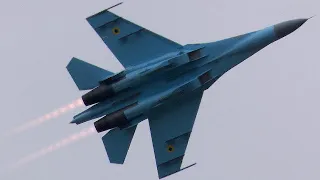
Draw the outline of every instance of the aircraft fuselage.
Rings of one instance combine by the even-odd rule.
[[[272,43],[292,32],[304,23],[306,19],[299,19],[282,23],[249,33],[211,43],[195,44],[186,45],[176,51],[168,53],[138,66],[128,68],[119,74],[112,80],[101,82],[100,86],[83,96],[84,104],[89,105],[96,104],[74,117],[73,123],[79,124],[99,117],[105,116],[94,123],[99,133],[100,132],[116,127],[125,128],[137,124],[146,118],[149,110],[154,107],[161,105],[163,102],[181,98],[195,91],[204,91],[210,87],[213,83],[225,73],[257,52]]]

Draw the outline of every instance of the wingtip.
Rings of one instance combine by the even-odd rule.
[[[122,4],[124,3],[122,2],[120,2],[106,9],[107,10],[109,10],[113,8]]]
[[[88,21],[90,21],[90,19],[100,15],[104,13],[109,11],[111,9],[122,4],[123,4],[123,2],[119,2],[121,3],[118,3],[101,11],[90,16],[85,19]]]

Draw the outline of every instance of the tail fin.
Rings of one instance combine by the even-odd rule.
[[[110,163],[121,164],[123,164],[127,155],[131,142],[135,132],[137,126],[133,126],[133,127],[126,129],[120,130],[122,129],[117,128],[113,129],[106,134],[102,138],[107,154],[109,158]]]
[[[92,89],[97,86],[99,85],[99,81],[101,81],[112,75],[113,75],[113,73],[91,64],[76,58],[72,58],[66,68],[73,79],[79,90],[87,90]]]

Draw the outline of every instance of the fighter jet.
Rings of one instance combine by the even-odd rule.
[[[87,18],[88,22],[106,45],[123,66],[124,70],[118,73],[114,73],[73,57],[67,66],[67,69],[79,90],[90,90],[82,96],[83,103],[90,107],[74,117],[71,123],[80,124],[94,119],[101,118],[93,123],[98,133],[110,130],[102,138],[110,163],[123,164],[136,129],[138,124],[148,118],[159,180],[193,165],[181,168],[182,163],[204,91],[213,85],[221,76],[240,63],[270,44],[288,35],[305,23],[309,19],[297,19],[284,22],[252,32],[218,41],[205,43],[181,45],[151,31],[111,12],[111,7]]]

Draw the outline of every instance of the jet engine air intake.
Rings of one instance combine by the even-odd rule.
[[[115,93],[112,87],[113,86],[102,84],[101,85],[94,89],[82,96],[82,99],[85,105],[88,106],[105,100],[109,97],[113,96]]]
[[[137,103],[134,103],[119,110],[115,112],[105,116],[99,120],[93,123],[98,133],[111,129],[117,127],[122,126],[128,123],[129,123],[129,121],[125,115],[124,112],[125,110],[133,107],[137,105]]]

